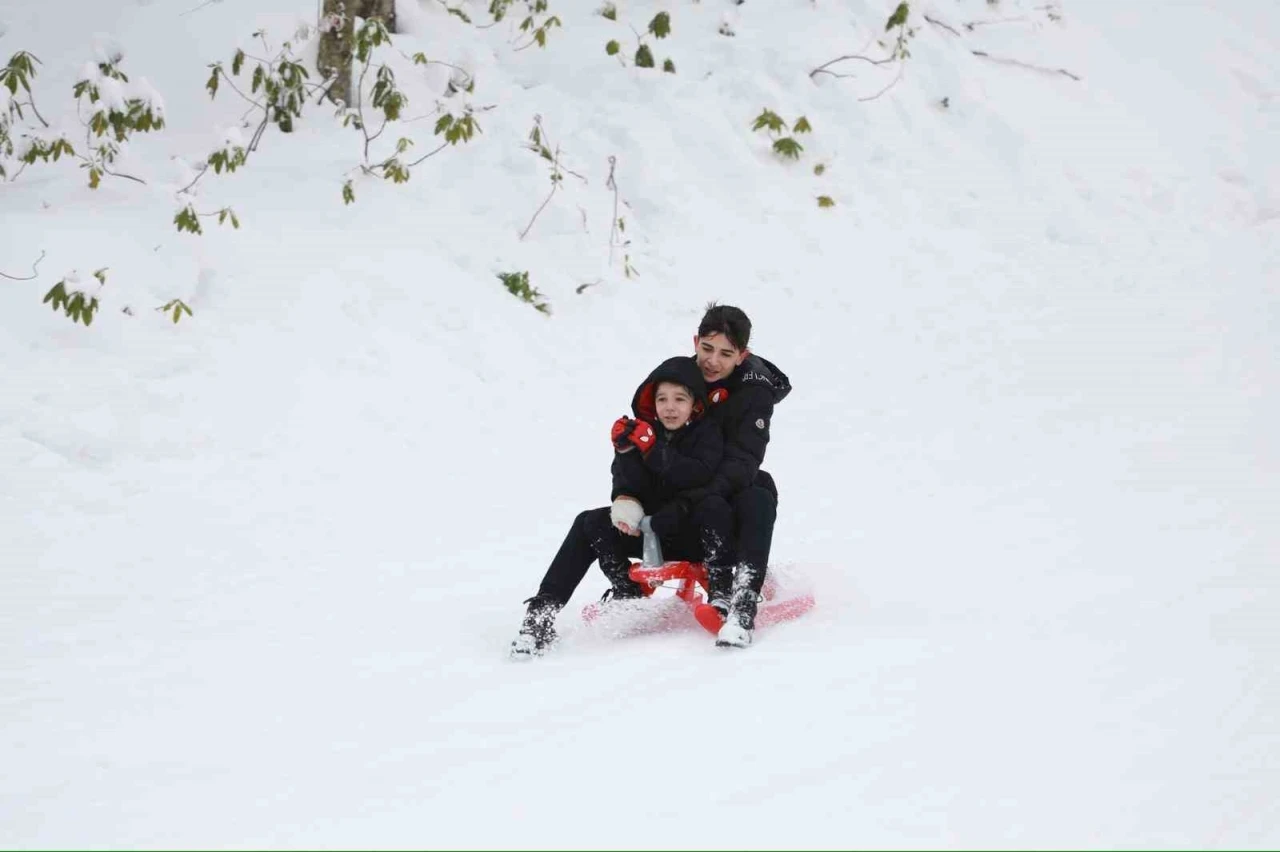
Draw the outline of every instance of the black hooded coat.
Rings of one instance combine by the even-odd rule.
[[[760,469],[765,457],[774,409],[792,390],[790,379],[774,364],[753,352],[725,379],[706,385],[709,404],[708,419],[720,427],[724,440],[723,458],[710,482],[680,495],[692,504],[712,494],[729,499],[742,490],[752,485],[761,485],[770,491],[776,500],[778,492],[771,476]],[[697,371],[695,357],[686,358],[692,363]]]
[[[611,500],[624,495],[638,499],[648,514],[653,514],[680,495],[708,486],[713,480],[724,456],[724,441],[721,428],[707,416],[708,406],[707,387],[695,362],[684,355],[666,360],[651,372],[633,394],[632,409],[634,417],[653,426],[656,438],[654,446],[643,454],[637,449],[616,453],[612,465],[613,484]],[[660,382],[671,382],[687,387],[694,399],[692,418],[686,425],[673,431],[666,430],[658,419],[654,399]]]

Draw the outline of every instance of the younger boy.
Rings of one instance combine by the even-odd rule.
[[[705,383],[694,359],[683,356],[664,360],[636,390],[632,403],[634,418],[620,417],[610,431],[615,450],[612,466],[612,506],[581,512],[576,521],[611,586],[603,600],[638,599],[651,592],[629,578],[630,558],[641,555],[640,520],[647,514],[667,556],[711,562],[733,564],[726,552],[733,539],[733,517],[728,502],[717,495],[700,500],[695,507],[679,495],[709,484],[723,456],[724,440],[719,426],[703,417],[708,404]],[[579,562],[564,551],[581,538],[572,531],[544,577],[537,595],[526,602],[529,608],[511,650],[513,657],[542,653],[555,639],[554,620],[583,578],[585,570],[575,572],[571,566]]]

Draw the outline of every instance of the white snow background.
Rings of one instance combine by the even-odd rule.
[[[588,0],[550,0],[562,23],[544,49],[520,47],[519,11],[486,30],[465,24],[436,0],[399,0],[402,29],[386,52],[410,101],[402,134],[429,152],[437,109],[473,104],[483,133],[416,166],[407,185],[358,178],[354,205],[341,203],[343,175],[360,161],[359,135],[311,103],[291,137],[272,127],[244,169],[198,183],[197,209],[234,208],[243,226],[177,233],[175,193],[246,111],[231,91],[207,96],[208,63],[279,45],[316,19],[316,2],[0,0],[0,60],[23,48],[39,57],[36,100],[46,120],[82,140],[70,87],[100,49],[121,51],[123,71],[162,100],[168,127],[129,142],[117,167],[148,184],[107,177],[95,192],[73,161],[34,165],[0,189],[0,271],[37,280],[0,283],[0,846],[121,847],[1276,847],[1280,836],[1280,9],[1273,1],[933,0],[911,7],[916,32],[901,81],[878,98],[897,70],[852,60],[812,79],[816,65],[872,46],[894,4],[883,0],[621,0],[611,22]],[[754,348],[789,374],[796,390],[777,410],[766,465],[781,486],[773,568],[817,595],[806,618],[758,632],[752,649],[724,651],[699,629],[624,638],[593,633],[577,614],[606,587],[595,568],[559,622],[566,638],[554,654],[522,666],[505,658],[524,606],[577,510],[608,502],[609,425],[659,359],[686,351],[706,301],[740,304],[755,320]],[[75,269],[84,283],[108,267],[97,320],[87,329],[39,304],[46,290]],[[813,124],[798,163],[779,159],[750,124],[763,107]],[[537,114],[572,171],[524,240],[518,239],[550,187],[547,164],[523,146]],[[671,12],[672,35],[648,43],[677,73],[621,65],[603,46],[616,37],[627,56],[657,10]],[[612,156],[637,278],[609,256]],[[496,273],[526,269],[553,311],[546,317],[504,291]],[[450,62],[475,76],[475,91],[446,96],[447,66],[414,67],[397,52]],[[175,297],[193,309],[179,324],[152,309]],[[483,24],[486,2],[463,4]]]

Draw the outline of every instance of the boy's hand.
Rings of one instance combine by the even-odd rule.
[[[655,533],[664,538],[673,536],[677,533],[686,513],[687,508],[681,500],[674,500],[655,513],[651,517],[651,527]]]
[[[656,436],[652,426],[644,420],[636,420],[626,417],[620,417],[614,424],[611,430],[611,439],[617,452],[627,452],[633,446],[645,452],[652,448],[656,441]]]
[[[639,525],[644,515],[643,506],[633,498],[620,494],[613,502],[611,506],[611,520],[614,526],[625,534],[633,536],[640,535]]]
[[[631,418],[624,416],[616,420],[611,429],[611,440],[616,450],[622,452],[630,449],[629,443],[627,439],[631,432],[635,427],[635,421]]]
[[[641,420],[636,420],[633,427],[626,436],[626,440],[646,454],[656,444],[656,436],[653,428],[648,422]]]

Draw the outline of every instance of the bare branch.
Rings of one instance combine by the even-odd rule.
[[[557,146],[555,153],[553,164],[552,189],[542,203],[535,212],[529,223],[519,236],[519,239],[523,240],[530,230],[538,217],[549,203],[556,192],[560,187],[560,181],[555,178],[560,168],[559,159],[560,151]]]
[[[617,244],[616,238],[619,219],[618,212],[619,190],[615,180],[616,160],[616,155],[610,155],[609,160],[610,171],[605,186],[613,191],[613,215],[611,226],[609,245],[609,265],[612,266],[615,248]]]
[[[840,56],[812,70],[809,75],[812,79],[819,73],[825,73],[835,76],[853,76],[851,75],[837,75],[832,72],[825,70],[836,63],[848,60],[860,60],[869,64],[877,66],[888,64],[897,60],[892,56],[878,60],[874,60],[860,54]]]
[[[961,33],[949,25],[926,14],[923,16],[926,21],[934,25],[947,30],[958,37],[961,37]]]
[[[0,277],[12,280],[24,281],[33,280],[38,277],[38,266],[47,254],[42,249],[40,256],[33,264],[33,275],[23,277],[10,275],[0,271]]]
[[[987,26],[1006,23],[1012,23],[1025,22],[1029,20],[1026,16],[1020,16],[1016,18],[1006,18],[988,21],[974,21],[963,24],[966,30],[972,32],[979,26]]]
[[[205,0],[202,3],[184,12],[180,13],[180,17],[191,14],[207,6],[216,3],[221,2],[221,0]]]
[[[992,56],[984,51],[972,49],[971,54],[1002,64],[1012,65],[1038,71],[1049,74],[1061,74],[1080,82],[1082,78],[1064,68],[1050,68],[1029,63],[1018,60]]]
[[[429,158],[437,154],[448,147],[449,143],[446,141],[441,143],[438,147],[413,162],[407,164],[407,167],[411,168],[419,164]]]
[[[874,95],[867,97],[857,99],[861,102],[874,101],[884,94],[899,82],[903,77],[905,70],[905,63],[900,64],[898,73],[890,83]]]
[[[263,104],[244,94],[236,85],[233,79],[220,66],[215,70],[239,96],[252,105],[260,109],[266,109]]]
[[[105,166],[105,162],[102,167],[102,169],[105,174],[133,181],[146,186],[146,181],[140,178],[127,174],[113,171]]]
[[[178,191],[178,195],[185,193],[189,190],[205,175],[209,168],[207,160],[205,164],[200,170],[192,181],[187,185]]]

